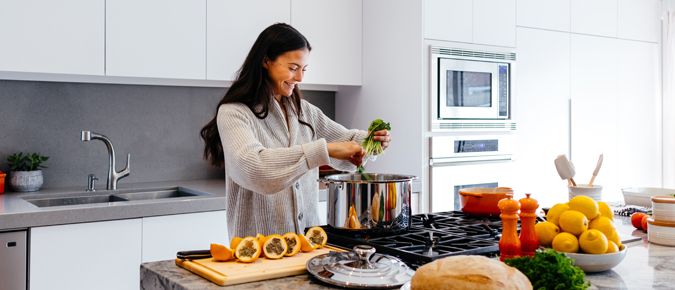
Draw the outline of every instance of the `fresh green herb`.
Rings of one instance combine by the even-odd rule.
[[[516,268],[522,272],[530,281],[534,289],[542,290],[561,289],[574,289],[582,290],[591,286],[590,281],[585,281],[585,274],[579,267],[573,266],[574,260],[570,258],[564,253],[561,253],[549,248],[542,251],[537,249],[533,258],[529,257],[506,258],[504,262],[508,265]]]
[[[381,147],[381,142],[373,140],[374,132],[386,129],[387,130],[391,130],[390,123],[384,123],[384,121],[380,119],[375,119],[370,125],[368,130],[369,132],[368,136],[364,140],[364,141],[361,145],[365,150],[367,155],[377,155],[385,153]]]
[[[369,133],[367,137],[364,140],[361,145],[366,152],[366,156],[385,154],[381,146],[381,142],[373,140],[374,132],[382,130],[391,130],[390,123],[385,123],[382,119],[377,119],[372,121],[368,129]],[[363,174],[364,170],[364,166],[359,166],[357,169],[358,173]],[[366,179],[370,181],[369,176],[365,175]]]
[[[38,153],[33,153],[32,155],[28,153],[23,157],[23,153],[19,153],[8,156],[7,159],[11,171],[33,171],[37,170],[41,168],[48,168],[40,164],[46,161],[50,158],[46,156],[42,156]]]

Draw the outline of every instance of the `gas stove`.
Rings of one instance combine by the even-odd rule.
[[[349,233],[327,226],[322,226],[328,236],[328,243],[341,248],[350,249],[357,245],[364,244],[375,247],[377,252],[392,255],[401,259],[413,269],[437,259],[457,255],[482,255],[490,257],[495,257],[499,255],[499,249],[498,245],[502,230],[502,223],[500,217],[474,217],[459,211],[451,211],[426,214],[419,214],[411,216],[411,228],[408,232],[393,234],[359,234]]]

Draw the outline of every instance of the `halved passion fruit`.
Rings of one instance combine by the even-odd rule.
[[[310,252],[317,248],[317,246],[312,243],[312,242],[308,240],[306,236],[301,233],[299,236],[301,250],[304,252]]]
[[[284,239],[288,247],[286,253],[283,255],[288,256],[292,256],[296,254],[300,251],[301,245],[299,237],[294,233],[291,232],[287,233],[282,236]]]
[[[253,237],[248,237],[244,238],[236,247],[235,254],[238,260],[242,262],[253,262],[259,257],[262,252],[260,245],[257,240]]]
[[[214,260],[219,261],[227,261],[231,259],[233,257],[231,249],[223,245],[215,244],[212,243],[210,246],[210,252]]]
[[[255,238],[257,241],[261,249],[262,249],[266,238],[265,236],[259,233],[258,232]],[[264,256],[264,251],[261,251],[261,256]]]
[[[285,240],[282,236],[278,235],[271,235],[266,238],[263,247],[263,252],[267,258],[272,259],[278,259],[283,257],[286,252],[288,248]]]
[[[242,241],[242,238],[238,237],[234,237],[231,242],[230,245],[230,249],[233,251],[237,248],[238,244]]]
[[[309,229],[306,234],[307,239],[318,248],[322,248],[326,244],[327,240],[327,235],[323,229],[324,228],[318,227],[320,226],[316,226]]]

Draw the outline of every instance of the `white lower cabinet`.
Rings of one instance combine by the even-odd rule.
[[[151,217],[143,218],[142,245],[142,263],[149,262],[173,259],[178,251],[195,250],[204,250],[209,249],[211,243],[215,243],[229,246],[229,241],[227,232],[226,215],[226,211],[214,211],[207,212]]]
[[[140,278],[142,219],[121,220],[30,228],[29,290],[53,289],[85,290],[96,289],[138,289]]]
[[[88,223],[38,227],[30,228],[29,289],[33,290],[50,289],[138,289],[140,281],[140,263],[174,259],[177,251],[190,250],[209,249],[210,243],[220,243],[229,245],[225,211],[206,212]]]

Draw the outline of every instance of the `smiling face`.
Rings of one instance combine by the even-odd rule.
[[[267,70],[273,85],[273,90],[274,96],[277,100],[281,100],[281,96],[290,96],[297,83],[302,81],[307,64],[309,55],[309,51],[306,47],[298,50],[290,51],[283,54],[279,55],[275,61],[271,61],[266,59],[263,65]]]

